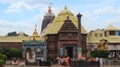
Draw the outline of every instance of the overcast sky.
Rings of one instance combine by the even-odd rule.
[[[37,29],[40,34],[42,19],[43,21],[43,16],[46,14],[48,9],[49,3],[52,3],[51,6],[53,13],[57,16],[58,13],[62,10],[63,10],[65,5],[67,5],[67,7],[70,11],[74,13],[75,17],[79,12],[83,15],[82,18],[82,24],[86,29],[88,33],[90,30],[94,30],[99,28],[100,29],[106,28],[110,24],[120,29],[120,0],[0,0],[0,35],[5,35],[9,32],[15,31],[20,32],[25,32],[27,34],[31,35],[35,27],[35,25],[37,25]]]

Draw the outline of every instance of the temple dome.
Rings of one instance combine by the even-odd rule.
[[[53,21],[54,22],[63,22],[67,19],[65,18],[69,16],[70,20],[72,20],[72,22],[77,22],[77,20],[73,13],[69,10],[68,10],[66,6],[64,8]]]
[[[67,14],[73,16],[73,13],[69,10],[68,10],[66,6],[65,6],[64,10],[61,11],[58,15],[58,16]]]
[[[30,38],[30,40],[35,40],[33,39],[37,40],[40,40],[40,36],[38,35],[37,28],[36,30],[37,25],[34,26],[36,26],[32,35]]]
[[[49,26],[46,27],[46,28],[42,33],[43,36],[47,34],[57,34],[61,28],[64,23],[64,22],[69,15],[69,18],[76,27],[78,28],[78,23],[77,19],[71,11],[67,9],[66,5],[65,7],[58,15]],[[82,25],[81,28],[81,32],[82,34],[86,34],[87,33],[84,27]]]

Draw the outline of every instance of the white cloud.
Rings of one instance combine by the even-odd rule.
[[[4,20],[0,20],[0,29],[2,32],[1,31],[0,35],[5,35],[9,32],[15,31],[19,32],[22,31],[28,34],[28,32],[30,36],[31,35],[34,28],[35,27],[31,24],[25,23],[24,21],[22,22],[23,21],[19,22],[20,21],[16,22],[12,22]]]
[[[120,18],[119,20],[120,16],[120,7],[108,6],[107,6],[103,8],[102,7],[98,9],[95,9],[91,11],[87,11],[83,12],[84,17],[83,15],[82,19],[83,18],[82,22],[84,23],[82,23],[83,25],[87,30],[88,31],[93,30],[98,28],[103,29],[101,28],[106,28],[107,26],[111,24],[119,28],[120,30]]]
[[[16,0],[0,0],[0,2],[4,4],[8,4],[8,9],[7,7],[6,13],[15,12],[21,12],[23,10],[29,10],[40,9],[44,7],[45,6],[50,5],[47,3],[50,3],[46,1],[48,0],[18,0],[20,1]]]
[[[120,16],[120,6],[119,6],[116,11],[116,14]]]
[[[120,15],[120,7],[117,7],[111,4],[118,1],[119,0],[108,0],[110,1],[105,0],[101,0],[99,4],[97,0],[97,3],[83,4],[72,4],[75,5],[70,7],[67,5],[69,10],[69,8],[73,8],[70,10],[75,13],[74,14],[76,17],[76,13],[81,12],[81,10],[83,10],[82,14],[83,14],[82,20],[83,24],[82,22],[83,25],[87,30],[88,31],[98,28],[104,28],[110,24],[112,24],[118,27],[119,25],[120,27],[120,19],[119,21]],[[11,27],[10,30],[15,30],[19,31],[17,30],[25,31],[29,32],[30,35],[33,30],[31,32],[31,29],[34,29],[34,26],[36,23],[39,27],[37,28],[39,29],[41,25],[43,23],[41,23],[45,14],[46,14],[48,9],[47,9],[49,4],[48,4],[47,0],[0,0],[1,3],[5,4],[7,3],[9,5],[6,11],[7,13],[14,12],[21,12],[25,10],[27,10],[31,11],[37,9],[41,10],[40,11],[38,15],[37,13],[37,15],[32,18],[34,19],[27,19],[27,21],[20,21],[12,22],[4,20],[0,20],[0,30],[4,29],[5,28],[6,30],[10,28],[7,27]],[[61,8],[57,8],[62,6],[56,5],[58,7],[52,7],[53,12],[56,16],[61,10],[65,7]],[[109,15],[113,17],[106,16]],[[4,28],[1,26],[5,26]],[[94,2],[94,0],[91,1]],[[92,0],[87,0],[90,1]],[[107,18],[102,18],[105,17]],[[104,16],[102,17],[100,16]]]
[[[43,17],[47,12],[48,8],[47,10],[49,4],[47,3],[48,2],[44,3],[43,4],[44,0],[38,0],[40,1],[36,0],[35,1],[33,0],[18,0],[20,1],[14,0],[1,0],[3,1],[0,0],[0,2],[2,2],[4,4],[8,3],[9,4],[10,4],[7,10],[6,9],[6,13],[15,12],[21,12],[25,9],[26,10],[34,10],[35,8],[40,10],[39,14],[35,15],[33,18],[19,21],[16,20],[15,22],[6,20],[0,20],[0,30],[6,29],[2,32],[4,33],[0,33],[0,35],[4,35],[8,33],[9,32],[14,31],[18,31],[18,32],[22,31],[27,33],[27,34],[31,35],[34,29],[34,27],[35,23],[38,27],[38,33],[40,33],[41,28],[41,24],[43,23],[41,23],[43,19]]]
[[[99,15],[109,14],[113,14],[115,12],[115,8],[113,7],[104,7],[106,8],[95,9],[93,12],[94,14]]]
[[[118,15],[116,15],[112,18],[107,18],[103,23],[107,24],[105,25],[110,25],[110,24],[115,26],[120,29],[120,21],[119,17],[120,19],[120,14]]]
[[[40,12],[38,12],[40,13],[35,16],[36,20],[40,20],[39,21],[43,20],[45,14],[46,15],[48,11],[48,6],[43,7],[45,8],[41,8]],[[56,7],[51,7],[52,12],[56,17],[58,13],[59,12],[61,12],[59,11],[61,10]]]
[[[3,26],[8,26],[17,27],[21,26],[26,27],[31,27],[31,25],[29,24],[24,23],[26,22],[12,22],[4,20],[0,20],[0,25]]]

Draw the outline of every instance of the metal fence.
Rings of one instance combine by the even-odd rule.
[[[72,61],[71,63],[71,67],[120,67],[120,60],[116,59],[104,59],[103,58],[102,63],[98,61]]]
[[[106,59],[103,61],[103,65],[120,65],[120,60],[114,59]]]
[[[72,61],[71,63],[71,67],[100,67],[99,61]]]

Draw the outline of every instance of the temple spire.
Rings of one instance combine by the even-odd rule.
[[[38,40],[40,39],[40,35],[39,37],[37,30],[37,25],[35,25],[35,28],[33,33],[31,37],[30,38],[31,40],[35,40],[33,39]]]
[[[35,27],[33,34],[31,35],[34,36],[38,36],[37,29],[36,30],[37,26],[36,24]]]
[[[38,25],[35,25],[35,29],[34,32],[38,31],[36,30],[37,26]]]
[[[64,9],[67,10],[67,6],[65,5]]]
[[[51,4],[49,5],[48,13],[51,14],[52,14],[51,6],[50,6],[52,3],[48,3]]]

